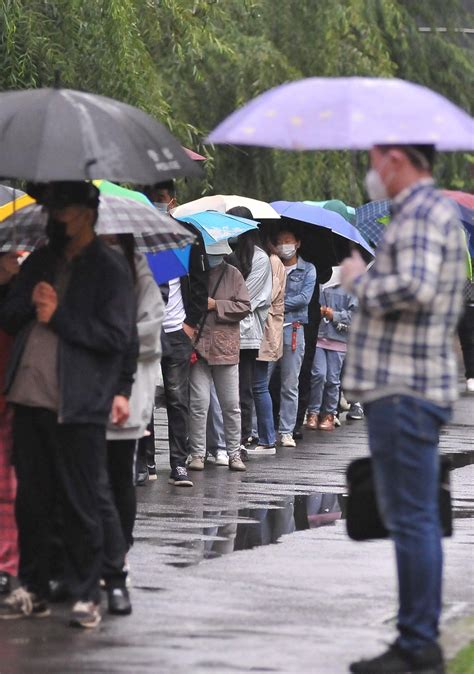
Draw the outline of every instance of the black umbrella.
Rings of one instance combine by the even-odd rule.
[[[113,181],[151,184],[181,176],[203,175],[198,163],[190,159],[179,143],[164,126],[139,109],[103,96],[65,89],[35,89],[0,93],[0,176],[42,182],[65,180],[107,179]]]

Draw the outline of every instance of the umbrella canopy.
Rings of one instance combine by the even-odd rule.
[[[304,201],[303,203],[310,205],[318,206],[335,212],[340,214],[346,220],[351,224],[355,226],[355,210],[353,207],[346,205],[343,201],[335,199],[323,201]]]
[[[448,197],[455,201],[459,204],[470,209],[474,209],[474,194],[472,194],[461,191],[443,190],[443,194]]]
[[[265,92],[230,115],[209,135],[208,142],[275,147],[290,150],[343,149],[364,150],[378,144],[435,144],[439,150],[474,150],[474,121],[470,115],[440,95],[423,86],[395,78],[321,78],[315,77],[287,83]]]
[[[208,245],[237,236],[251,230],[258,230],[257,224],[252,220],[214,211],[207,211],[183,216],[176,218],[181,221],[190,223],[202,233],[204,243]]]
[[[271,205],[265,202],[251,198],[234,195],[213,195],[198,199],[179,206],[173,210],[173,216],[178,217],[185,216],[204,211],[217,211],[223,213],[234,207],[241,206],[248,208],[251,212],[253,217],[259,220],[264,219],[279,219],[279,215]]]
[[[374,254],[371,248],[356,229],[339,214],[320,207],[298,202],[278,201],[271,204],[281,215],[281,220],[273,223],[273,228],[283,227],[288,224],[298,231],[302,243],[301,248],[302,256],[316,266],[319,278],[325,278],[331,267],[339,264],[341,260],[350,255],[352,247],[357,247],[366,260],[372,259]]]
[[[374,255],[372,248],[370,247],[357,229],[337,213],[317,206],[309,205],[303,202],[276,201],[271,204],[283,217],[288,218],[307,224],[324,228],[353,243],[357,244],[372,256]]]
[[[0,207],[11,202],[17,198],[21,196],[25,196],[24,192],[15,188],[5,185],[0,184]]]
[[[176,278],[186,275],[189,269],[191,246],[189,245],[184,248],[178,249],[171,249],[156,253],[147,253],[147,260],[156,282],[161,284]]]
[[[183,147],[184,151],[185,151],[189,158],[195,161],[206,161],[206,157],[192,150],[185,147]]]
[[[101,194],[98,219],[96,227],[97,234],[133,234],[139,251],[155,252],[172,248],[183,247],[194,242],[194,236],[186,229],[169,216],[161,213],[151,205],[129,198],[106,194]],[[5,250],[13,248],[32,250],[44,240],[44,229],[46,224],[47,214],[40,205],[35,202],[21,207],[18,203],[16,210],[2,220],[0,207],[0,249]]]
[[[390,200],[383,200],[370,202],[356,208],[356,227],[362,234],[367,241],[373,246],[377,246],[385,230],[390,218]]]
[[[110,180],[150,184],[186,175],[202,175],[199,165],[190,159],[180,144],[164,126],[139,109],[103,96],[65,89],[37,89],[0,93],[0,175],[40,182],[64,180],[81,180],[106,178]]]

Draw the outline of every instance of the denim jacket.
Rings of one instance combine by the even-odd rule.
[[[352,312],[357,308],[357,298],[339,285],[320,290],[320,302],[321,306],[326,306],[333,309],[333,320],[331,321],[323,317],[320,323],[318,337],[325,338],[346,343],[352,318]]]
[[[305,325],[308,321],[308,306],[311,300],[314,290],[316,282],[316,270],[314,265],[298,257],[296,268],[288,273],[285,294],[285,323],[294,322],[299,322]]]

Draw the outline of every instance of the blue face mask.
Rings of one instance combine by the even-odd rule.
[[[212,267],[210,268],[216,267],[223,262],[225,256],[223,255],[208,255],[209,266]]]

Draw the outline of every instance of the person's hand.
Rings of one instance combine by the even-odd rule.
[[[323,318],[325,315],[326,309],[327,307],[322,305],[320,308],[320,313]]]
[[[354,281],[366,271],[366,264],[361,256],[357,251],[353,251],[350,257],[344,259],[341,264],[341,285],[347,290],[351,290],[353,285]]]
[[[325,307],[325,312],[324,314],[327,319],[331,321],[333,320],[333,309],[330,307]]]
[[[48,283],[44,282],[40,282],[34,288],[32,296],[32,301],[36,308],[37,318],[38,322],[46,324],[50,321],[58,306],[58,300],[56,290]]]
[[[18,260],[20,256],[17,252],[8,252],[0,257],[0,285],[3,285],[9,283],[13,276],[19,272],[20,266]]]
[[[111,414],[111,420],[114,425],[121,426],[128,420],[129,416],[129,400],[125,396],[121,395],[116,395],[113,400]]]
[[[196,330],[187,324],[183,322],[182,328],[185,333],[189,338],[192,341],[194,338]]]
[[[216,300],[212,298],[208,298],[208,310],[211,311],[215,310],[216,308]]]

